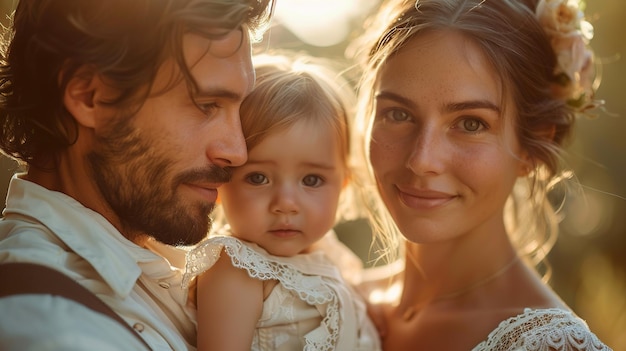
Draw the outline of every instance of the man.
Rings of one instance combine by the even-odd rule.
[[[139,350],[143,349],[174,350],[195,349],[194,309],[187,306],[187,294],[180,286],[181,275],[166,259],[147,248],[156,243],[190,245],[202,240],[210,226],[208,216],[216,201],[217,188],[230,178],[229,168],[243,164],[247,156],[239,118],[239,105],[254,84],[249,34],[258,34],[271,17],[272,0],[118,0],[96,1],[74,0],[22,0],[17,4],[9,45],[2,58],[0,70],[0,147],[4,153],[24,163],[26,172],[12,177],[0,227],[0,263],[31,262],[58,270],[95,294],[140,335],[140,339],[126,330],[124,325],[71,299],[45,294],[19,294],[0,298],[0,350]]]

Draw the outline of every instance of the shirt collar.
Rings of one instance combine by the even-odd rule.
[[[85,259],[100,275],[105,282],[120,296],[127,296],[131,291],[142,271],[142,266],[151,267],[150,272],[143,272],[149,275],[155,274],[162,269],[169,270],[169,264],[165,259],[147,249],[141,247],[127,239],[109,222],[102,215],[86,207],[71,197],[63,193],[49,190],[35,183],[20,178],[19,174],[13,176],[9,184],[6,208],[3,212],[4,217],[14,214],[32,218],[45,226],[78,255]]]

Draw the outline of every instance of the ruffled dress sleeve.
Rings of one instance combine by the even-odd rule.
[[[233,237],[225,236],[217,236],[209,239],[192,250],[187,255],[186,271],[183,277],[183,284],[189,284],[194,278],[214,265],[222,252],[226,253],[235,267],[246,270],[250,277],[261,280],[277,280],[281,287],[291,292],[294,296],[317,309],[322,317],[320,325],[304,335],[305,345],[304,350],[380,350],[380,344],[372,323],[366,318],[365,307],[343,279],[337,268],[327,260],[323,252],[319,251],[310,254],[298,255],[294,257],[279,257],[271,255],[256,245],[243,242]],[[364,324],[370,327],[367,329],[362,328]]]

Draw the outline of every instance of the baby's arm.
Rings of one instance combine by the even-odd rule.
[[[199,351],[214,350],[227,350],[231,351],[250,350],[255,329],[262,312],[263,302],[263,282],[250,277],[246,270],[237,268],[232,265],[231,258],[223,251],[220,257],[212,267],[197,278],[197,317],[198,325],[197,338]]]

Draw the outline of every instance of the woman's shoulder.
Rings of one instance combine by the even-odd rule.
[[[611,350],[608,346],[604,345],[590,329],[583,320],[570,311],[558,308],[535,309],[527,308],[522,313],[501,322],[498,327],[489,334],[488,339],[479,344],[473,351],[492,350],[496,351],[513,350],[549,350],[558,349],[593,350]]]

